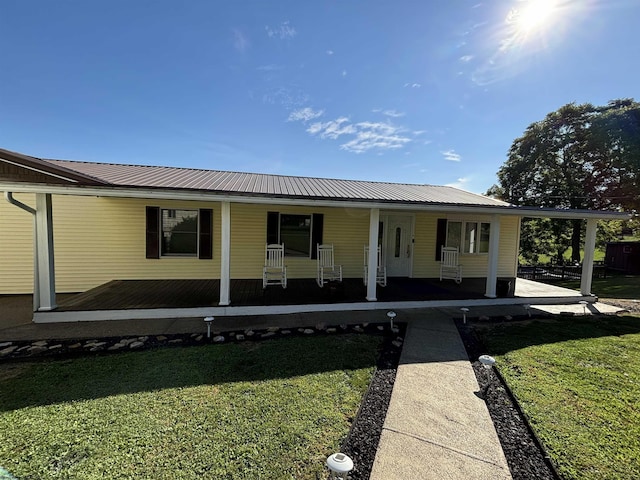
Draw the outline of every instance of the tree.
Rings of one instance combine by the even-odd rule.
[[[570,209],[640,209],[640,104],[631,99],[610,101],[606,106],[598,107],[591,104],[568,104],[549,114],[542,120],[529,125],[522,136],[514,140],[505,163],[498,171],[499,184],[490,188],[488,194],[518,205]],[[531,220],[523,224],[523,253],[532,257],[543,251],[548,254],[551,245],[555,246],[555,257],[560,261],[568,246],[572,247],[572,261],[580,262],[580,249],[583,226],[580,220]]]

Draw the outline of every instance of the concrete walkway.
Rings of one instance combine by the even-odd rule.
[[[450,312],[431,310],[418,312],[404,312],[411,317],[389,407],[371,475],[371,480],[445,479],[511,479],[510,472],[485,402],[475,394],[479,389],[476,378]]]

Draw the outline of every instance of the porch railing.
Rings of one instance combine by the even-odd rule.
[[[582,267],[578,265],[536,265],[532,266],[518,266],[517,277],[531,280],[580,280],[582,272]],[[607,273],[606,266],[602,264],[594,264],[593,273],[593,278],[607,278]]]

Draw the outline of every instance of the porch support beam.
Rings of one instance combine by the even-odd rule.
[[[377,208],[372,208],[370,211],[370,220],[369,243],[368,259],[367,263],[368,267],[367,276],[367,292],[366,299],[371,302],[377,301],[376,292],[377,294],[377,281],[378,257],[377,253],[378,243],[380,210]]]
[[[594,257],[596,240],[597,223],[597,219],[587,219],[586,232],[584,248],[584,255],[582,267],[581,282],[581,294],[586,296],[591,294],[592,281]]]
[[[489,298],[496,298],[496,290],[498,266],[500,233],[500,215],[494,214],[491,218],[490,231],[487,274],[486,289],[485,296]]]
[[[14,198],[12,192],[5,192],[5,199],[13,205],[33,215],[34,249],[33,255],[34,261],[34,268],[33,311],[50,311],[56,308],[54,247],[53,235],[52,202],[51,194],[41,193],[36,193],[36,209],[30,207]]]
[[[220,295],[219,306],[226,306],[230,305],[230,231],[231,227],[230,214],[230,202],[221,202],[221,255],[220,290]]]

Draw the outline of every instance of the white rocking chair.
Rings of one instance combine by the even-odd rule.
[[[337,281],[342,282],[342,265],[335,265],[334,260],[334,250],[332,244],[322,244],[324,245],[317,244],[317,282],[320,288],[330,281]]]
[[[441,251],[440,282],[444,279],[453,279],[459,285],[462,281],[462,267],[459,263],[458,259],[459,255],[459,249],[456,247],[446,247],[442,246]]]
[[[265,254],[265,264],[263,268],[263,290],[269,285],[281,285],[285,290],[287,287],[287,268],[284,264],[284,244],[267,244]]]
[[[377,265],[376,280],[377,284],[383,287],[386,287],[387,281],[386,267],[383,262],[382,255],[381,247],[382,246],[378,245],[377,250]],[[368,265],[369,249],[368,245],[364,245],[364,261],[363,282],[366,287],[368,283]]]

